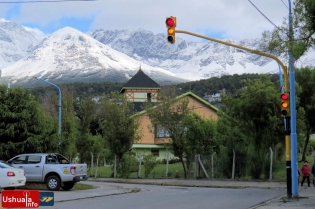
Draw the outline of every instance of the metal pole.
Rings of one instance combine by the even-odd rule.
[[[116,167],[116,155],[115,153],[114,162],[114,178],[116,178],[116,172],[117,174]]]
[[[234,180],[235,168],[235,152],[233,148],[233,159],[232,172],[232,180]]]
[[[293,172],[292,179],[292,191],[293,197],[298,197],[298,181],[296,173],[297,173],[298,169],[297,162],[298,164],[297,153],[297,144],[296,123],[296,113],[295,92],[295,83],[294,64],[294,60],[292,54],[293,33],[292,22],[291,2],[292,1],[288,0],[289,4],[289,45],[290,43],[289,52],[289,63],[290,85],[290,101],[291,123],[291,160],[292,174]]]
[[[167,148],[166,149],[166,173],[165,178],[169,177],[168,176],[168,172],[169,173],[168,171],[169,167],[169,152]]]
[[[270,168],[269,181],[273,180],[272,179],[272,173],[273,159],[273,152],[271,146],[270,149]]]
[[[212,175],[212,179],[214,179],[214,164],[213,166],[214,162],[214,156],[216,153],[215,151],[211,156],[211,167]]]
[[[59,94],[59,98],[58,107],[59,111],[57,112],[59,112],[58,121],[58,132],[60,136],[61,132],[61,104],[62,106],[61,98],[62,96],[60,88],[55,84],[41,78],[37,78],[36,76],[36,79],[40,80],[54,86],[58,89]]]
[[[138,178],[141,178],[141,165],[142,157],[142,153],[140,150],[139,156],[139,160],[138,173]]]

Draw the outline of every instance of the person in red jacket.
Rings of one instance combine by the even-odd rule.
[[[302,187],[305,180],[306,179],[307,179],[308,185],[309,188],[310,186],[310,178],[311,170],[309,164],[308,166],[308,161],[304,161],[304,165],[302,166],[301,171],[303,178],[301,184]]]

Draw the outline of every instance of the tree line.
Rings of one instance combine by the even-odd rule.
[[[62,86],[62,134],[58,135],[58,94],[52,90],[43,95],[31,93],[28,89],[17,88],[9,89],[4,86],[0,86],[0,115],[1,119],[0,128],[0,154],[2,159],[7,159],[21,153],[36,152],[58,152],[71,159],[79,156],[80,161],[90,164],[91,154],[97,159],[106,159],[113,162],[113,155],[117,157],[118,171],[124,172],[123,165],[127,165],[133,143],[141,137],[141,130],[139,130],[139,122],[133,110],[132,103],[128,103],[121,93],[117,92],[101,95],[99,100],[93,100],[93,96],[82,98],[76,97],[72,89]],[[186,177],[190,176],[194,154],[209,155],[215,151],[220,157],[222,173],[228,178],[231,173],[231,158],[233,151],[237,152],[236,176],[250,175],[254,178],[259,178],[264,174],[269,172],[268,168],[269,162],[266,156],[270,148],[277,151],[279,157],[274,159],[280,161],[284,154],[284,126],[280,111],[280,83],[272,81],[270,75],[261,75],[256,79],[245,79],[241,81],[243,87],[234,92],[222,95],[222,105],[218,113],[219,117],[217,121],[207,118],[203,118],[189,111],[187,102],[178,103],[174,106],[177,87],[163,87],[159,96],[165,101],[156,108],[146,106],[149,116],[155,125],[160,125],[166,128],[172,140],[170,147],[182,163]],[[315,99],[313,92],[315,92],[315,71],[309,67],[295,70],[296,78],[297,123],[298,145],[303,152],[303,161],[310,150],[310,144],[315,148],[315,143],[310,141],[310,135],[314,133]]]

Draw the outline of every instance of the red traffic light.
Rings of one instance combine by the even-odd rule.
[[[281,94],[281,99],[283,100],[287,100],[288,98],[288,94]]]
[[[167,18],[166,23],[167,26],[170,27],[174,27],[175,25],[175,20],[172,18]]]

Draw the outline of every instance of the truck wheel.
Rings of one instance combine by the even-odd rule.
[[[64,186],[60,187],[64,190],[67,191],[71,189],[72,189],[75,184],[74,182],[66,182],[65,181]]]
[[[46,185],[47,189],[51,190],[56,191],[60,189],[60,185],[61,185],[59,177],[55,176],[49,176],[46,181]]]

